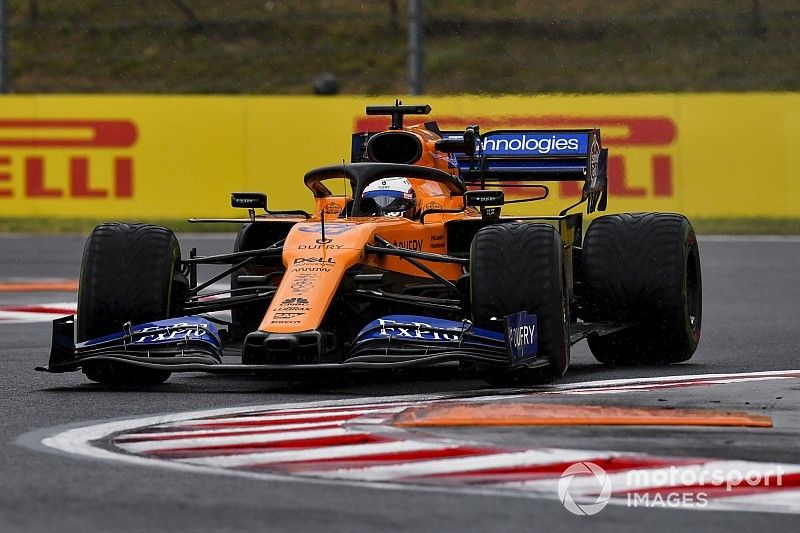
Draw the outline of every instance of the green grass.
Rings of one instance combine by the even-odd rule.
[[[800,218],[692,218],[692,224],[698,234],[745,235],[800,235]]]
[[[9,56],[13,91],[21,93],[120,92],[145,93],[252,93],[309,94],[315,77],[325,71],[337,74],[343,94],[404,94],[407,90],[407,29],[406,0],[359,2],[344,0],[306,0],[302,2],[194,0],[188,3],[194,16],[183,13],[173,1],[51,0],[33,3],[21,0],[9,3],[11,12]],[[626,0],[600,3],[587,0],[561,0],[557,2],[440,0],[425,3],[426,92],[431,94],[576,92],[581,93],[686,91],[795,90],[800,89],[800,7],[796,0],[739,0],[705,3],[687,0]]]
[[[800,218],[692,218],[693,226],[698,234],[755,235],[800,235]],[[53,218],[0,218],[0,233],[64,234],[71,233],[89,233],[95,226],[104,221],[95,219]],[[156,220],[138,220],[140,221],[169,227],[177,232],[234,232],[238,230],[238,224],[210,223],[190,223],[182,219],[160,219]]]

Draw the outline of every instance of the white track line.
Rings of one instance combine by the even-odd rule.
[[[598,457],[598,453],[608,455],[608,452],[595,452],[584,450],[554,449],[539,449],[519,452],[501,453],[486,455],[418,461],[404,464],[383,465],[371,467],[342,469],[327,471],[305,471],[303,475],[342,479],[366,481],[386,481],[397,480],[408,477],[416,477],[506,467],[519,467],[557,463],[582,461]]]
[[[308,440],[349,435],[366,435],[366,433],[357,432],[342,428],[334,428],[330,429],[289,431],[276,433],[241,435],[217,437],[193,438],[159,441],[131,442],[122,442],[116,443],[117,446],[131,453],[142,453],[146,454],[168,450],[191,450],[195,448],[220,447],[247,444],[277,444],[283,441]]]
[[[767,512],[778,513],[793,513],[800,514],[800,489],[792,489],[794,490],[776,491],[745,495],[711,499],[708,502],[708,509],[713,510],[742,511]]]
[[[626,392],[633,392],[650,391],[660,389],[665,389],[689,386],[702,386],[721,385],[757,381],[774,380],[797,379],[791,376],[772,376],[770,377],[747,377],[728,379],[700,380],[678,380],[670,382],[609,386],[611,387],[601,387],[549,392],[545,392],[545,394],[581,395],[602,394],[616,394]]]
[[[200,429],[183,431],[159,432],[127,433],[122,437],[114,440],[115,444],[123,444],[134,440],[149,441],[154,441],[168,437],[168,441],[174,441],[181,437],[191,438],[199,435],[206,436],[204,435],[213,436],[218,434],[239,433],[254,433],[270,431],[274,432],[292,430],[301,430],[312,429],[321,426],[343,425],[348,420],[337,420],[337,421],[305,423],[284,424],[267,426],[250,426],[210,429]]]
[[[400,412],[406,408],[411,404],[407,404],[402,406],[385,409],[373,408],[371,409],[363,408],[327,413],[305,412],[306,413],[271,415],[239,417],[220,418],[218,419],[192,420],[180,422],[164,427],[182,427],[191,426],[197,428],[201,428],[205,426],[232,425],[238,424],[249,425],[253,427],[269,427],[268,425],[258,426],[257,422],[292,421],[301,421],[305,419],[312,419],[341,416],[356,416],[360,414],[374,413],[378,411],[385,412],[389,414]]]
[[[642,493],[675,486],[677,491],[685,490],[698,484],[702,478],[710,489],[715,486],[712,473],[720,475],[718,487],[725,488],[725,479],[736,479],[731,477],[733,472],[745,474],[752,473],[761,476],[772,476],[771,483],[777,484],[773,479],[778,472],[784,475],[800,472],[800,465],[777,463],[762,463],[747,461],[706,460],[695,464],[650,468],[645,466],[616,472],[608,472],[607,477],[611,484],[614,495],[628,491],[634,491]],[[506,487],[515,487],[544,492],[554,491],[560,477],[555,476],[551,478],[502,483]],[[594,477],[575,476],[570,483],[570,491],[585,494],[591,494],[597,492],[598,484]],[[608,452],[598,452],[597,458]],[[738,485],[742,487],[747,486],[746,481]],[[694,481],[682,484],[682,480]],[[676,463],[681,460],[676,458]]]
[[[74,302],[59,302],[55,303],[28,304],[14,305],[7,305],[0,307],[0,324],[38,323],[43,322],[51,322],[56,319],[67,315],[76,312],[77,304]],[[57,309],[62,308],[67,312],[57,312],[25,311],[26,308],[53,308]],[[6,310],[10,308],[19,309],[14,311]]]
[[[12,312],[0,311],[0,324],[10,324],[33,323],[51,322],[56,319],[65,316],[64,314],[38,313]]]
[[[343,459],[368,455],[429,450],[440,450],[460,447],[464,445],[411,440],[403,440],[394,442],[374,443],[307,449],[255,453],[239,455],[219,456],[211,456],[179,459],[179,462],[223,468],[233,468],[264,464],[307,461],[322,459]]]
[[[614,390],[621,392],[630,392],[637,389],[642,390],[647,390],[646,386],[652,384],[657,385],[672,386],[685,384],[701,386],[707,384],[712,385],[736,383],[743,381],[765,381],[792,378],[800,378],[800,370],[786,370],[784,371],[765,371],[727,374],[704,374],[682,375],[604,380],[574,383],[556,384],[540,390],[532,390],[531,392],[559,394],[570,394],[578,392],[584,393],[591,392],[603,392]]]
[[[0,306],[0,310],[6,308],[50,308],[63,309],[69,311],[75,311],[77,308],[77,303],[73,301],[69,302],[58,302],[36,303],[28,303],[16,305],[11,304],[7,304]]]
[[[343,483],[380,488],[402,489],[404,484],[414,485],[410,490],[433,490],[421,483],[438,483],[451,490],[481,494],[499,494],[554,499],[558,476],[543,472],[544,479],[524,480],[514,483],[492,481],[490,472],[481,486],[468,486],[469,476],[459,483],[457,474],[479,470],[546,465],[632,456],[644,458],[643,468],[629,467],[625,470],[608,472],[616,491],[623,490],[632,471],[664,472],[664,467],[647,467],[647,461],[674,461],[678,472],[693,473],[712,468],[763,471],[780,466],[785,474],[800,472],[800,465],[714,460],[685,464],[692,459],[668,458],[623,452],[558,449],[504,450],[500,448],[493,454],[491,445],[432,438],[418,439],[414,433],[382,425],[390,414],[401,410],[411,403],[425,405],[433,401],[483,401],[527,396],[534,392],[555,394],[576,391],[597,392],[615,389],[621,392],[638,391],[642,385],[675,386],[702,386],[800,377],[800,371],[680,376],[600,381],[549,386],[522,394],[461,398],[460,393],[315,402],[212,410],[119,421],[63,431],[42,440],[43,445],[67,452],[92,457],[185,470],[222,473],[265,479],[299,480],[315,483]],[[285,463],[312,461],[316,459],[342,459],[345,463],[358,465],[360,456],[408,451],[407,452],[474,447],[487,449],[485,454],[433,459],[416,458],[408,462],[372,464],[366,459],[357,466],[336,469],[336,464],[322,465],[305,464],[291,476],[281,473],[294,467]],[[796,497],[799,491],[789,487],[779,493],[747,494],[714,496],[708,508],[778,512],[800,512],[800,507],[788,495]],[[132,436],[145,437],[152,434],[139,429],[158,427],[158,435],[172,435],[180,438],[163,441],[117,442],[118,447],[132,453],[168,453],[172,449],[187,449],[194,457],[172,460],[153,459],[94,447],[94,441],[106,442],[109,436],[133,430]],[[217,436],[197,423],[218,424],[234,421],[233,427],[219,428],[224,433],[236,428],[261,430],[305,424],[301,421],[348,413],[359,415],[332,429],[294,428],[266,434]],[[308,436],[311,446],[319,445],[312,440],[346,435],[372,435],[390,440],[386,442],[336,445],[249,452],[240,445],[252,443],[270,445],[286,440],[296,441]],[[573,479],[574,487],[590,492],[598,490],[586,480]],[[259,418],[278,423],[272,426],[245,425]],[[225,456],[224,446],[237,447],[235,455]],[[625,505],[625,498],[613,497],[610,504]],[[332,422],[317,421],[312,424],[328,425]],[[641,483],[637,487],[643,490],[649,488]],[[221,450],[205,449],[219,445]]]

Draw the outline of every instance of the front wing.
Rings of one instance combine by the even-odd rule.
[[[169,319],[140,325],[125,324],[122,332],[79,343],[74,342],[74,316],[54,320],[52,349],[48,366],[36,369],[51,372],[74,371],[89,363],[100,361],[118,362],[144,368],[182,372],[234,373],[261,372],[399,369],[428,366],[451,362],[468,361],[501,368],[538,367],[547,365],[548,361],[536,353],[538,336],[536,316],[521,311],[498,321],[496,330],[475,327],[470,321],[456,321],[409,315],[394,315],[381,318],[366,325],[350,345],[346,358],[340,363],[294,364],[226,364],[222,362],[222,344],[215,326],[203,317],[192,316]]]

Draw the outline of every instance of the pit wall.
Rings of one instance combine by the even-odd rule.
[[[382,127],[383,118],[364,116],[365,105],[393,103],[393,97],[37,95],[0,97],[0,217],[106,218],[110,220],[242,215],[229,207],[230,191],[267,191],[271,209],[312,208],[311,196],[301,182],[308,169],[349,160],[351,132]],[[800,93],[602,95],[405,97],[406,103],[429,103],[441,129],[461,129],[470,124],[480,124],[482,132],[504,128],[601,128],[603,144],[609,148],[610,211],[675,211],[698,217],[800,217]],[[548,199],[534,204],[519,204],[506,211],[551,214],[570,204],[578,193],[578,185],[554,183]]]

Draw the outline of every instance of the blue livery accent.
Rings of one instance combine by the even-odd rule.
[[[361,197],[368,198],[373,198],[383,196],[389,196],[395,198],[404,198],[404,194],[402,191],[387,189],[382,190],[378,190],[366,191]]]
[[[360,331],[357,337],[357,342],[372,339],[392,339],[415,340],[439,342],[449,342],[458,341],[466,331],[472,337],[476,336],[503,342],[505,336],[500,332],[472,327],[471,323],[429,317],[410,315],[390,315],[371,322]]]
[[[186,316],[133,325],[129,332],[121,331],[117,333],[89,340],[76,345],[76,349],[88,348],[100,345],[106,345],[115,341],[123,342],[129,346],[156,346],[170,344],[178,344],[188,341],[198,341],[210,345],[218,350],[221,349],[221,341],[217,329],[210,321],[198,316]]]
[[[456,155],[462,179],[469,185],[515,181],[587,181],[586,192],[605,188],[605,167],[600,164],[599,130],[564,130],[558,131],[536,130],[498,130],[485,133],[480,137],[479,148],[473,158],[461,152]],[[455,132],[445,132],[446,138],[460,138]]]
[[[459,168],[459,164],[456,155],[451,153],[452,154],[448,154],[448,167],[451,168]]]
[[[529,315],[527,312],[523,311],[504,317],[504,323],[506,334],[506,340],[512,365],[522,365],[530,362],[536,357],[538,348],[538,322],[537,315]]]
[[[547,159],[534,160],[521,158],[518,159],[494,159],[488,160],[487,169],[491,172],[513,172],[522,175],[530,174],[539,176],[546,173],[551,175],[564,174],[578,176],[582,177],[585,176],[587,165],[583,160]],[[469,170],[469,163],[465,161],[463,171]]]
[[[353,351],[359,355],[368,354],[371,350],[387,357],[393,355],[397,357],[412,353],[416,356],[432,356],[460,351],[467,356],[478,354],[488,360],[503,362],[510,367],[523,366],[541,362],[537,359],[538,324],[536,316],[523,311],[509,315],[497,323],[498,329],[502,327],[503,331],[475,327],[469,320],[459,321],[412,315],[389,315],[370,322],[360,331],[353,344]]]
[[[325,231],[326,235],[340,235],[354,228],[355,224],[347,224],[335,222],[325,224]],[[322,228],[320,223],[301,223],[296,226],[299,231],[309,233],[321,233]]]
[[[589,151],[589,134],[585,132],[546,132],[542,133],[526,132],[516,132],[512,133],[490,133],[482,138],[483,154],[490,157],[499,156],[515,156],[519,157],[542,156],[586,156]]]

